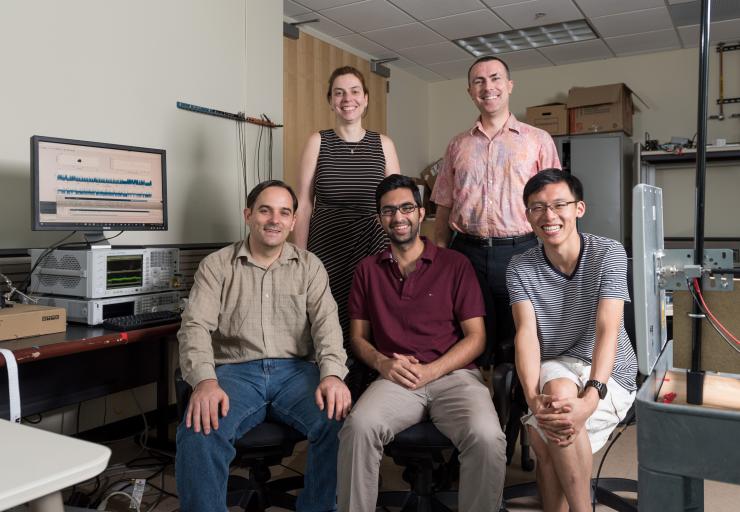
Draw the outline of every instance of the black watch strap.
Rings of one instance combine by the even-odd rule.
[[[591,387],[595,388],[597,391],[600,399],[604,399],[607,393],[607,388],[606,384],[601,382],[597,380],[591,380],[587,381],[584,388]]]

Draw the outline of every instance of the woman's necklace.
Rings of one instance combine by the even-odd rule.
[[[349,150],[350,154],[354,155],[356,152],[359,153],[363,151],[365,146],[362,143],[366,136],[367,132],[366,130],[362,137],[358,141],[354,142],[350,142],[343,139],[337,134],[337,137],[344,143],[345,147]]]

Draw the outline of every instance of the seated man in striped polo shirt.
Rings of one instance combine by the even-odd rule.
[[[516,328],[515,346],[517,370],[530,411],[523,421],[529,430],[539,433],[530,437],[537,457],[537,480],[545,511],[591,511],[590,480],[592,472],[592,454],[604,445],[610,433],[630,408],[635,396],[637,363],[633,349],[623,323],[624,302],[629,300],[626,275],[627,260],[623,245],[613,240],[577,231],[576,220],[585,214],[582,185],[576,177],[557,169],[547,169],[533,176],[525,186],[523,194],[527,217],[542,244],[512,259],[507,272],[507,281]]]

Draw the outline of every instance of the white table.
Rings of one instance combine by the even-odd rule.
[[[0,419],[0,511],[28,502],[32,512],[63,512],[61,490],[96,476],[106,468],[111,452],[108,447],[91,443]]]

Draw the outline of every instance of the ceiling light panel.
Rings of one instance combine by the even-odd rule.
[[[469,53],[476,57],[550,46],[597,39],[596,35],[585,20],[570,21],[514,30],[459,39],[453,41]]]

